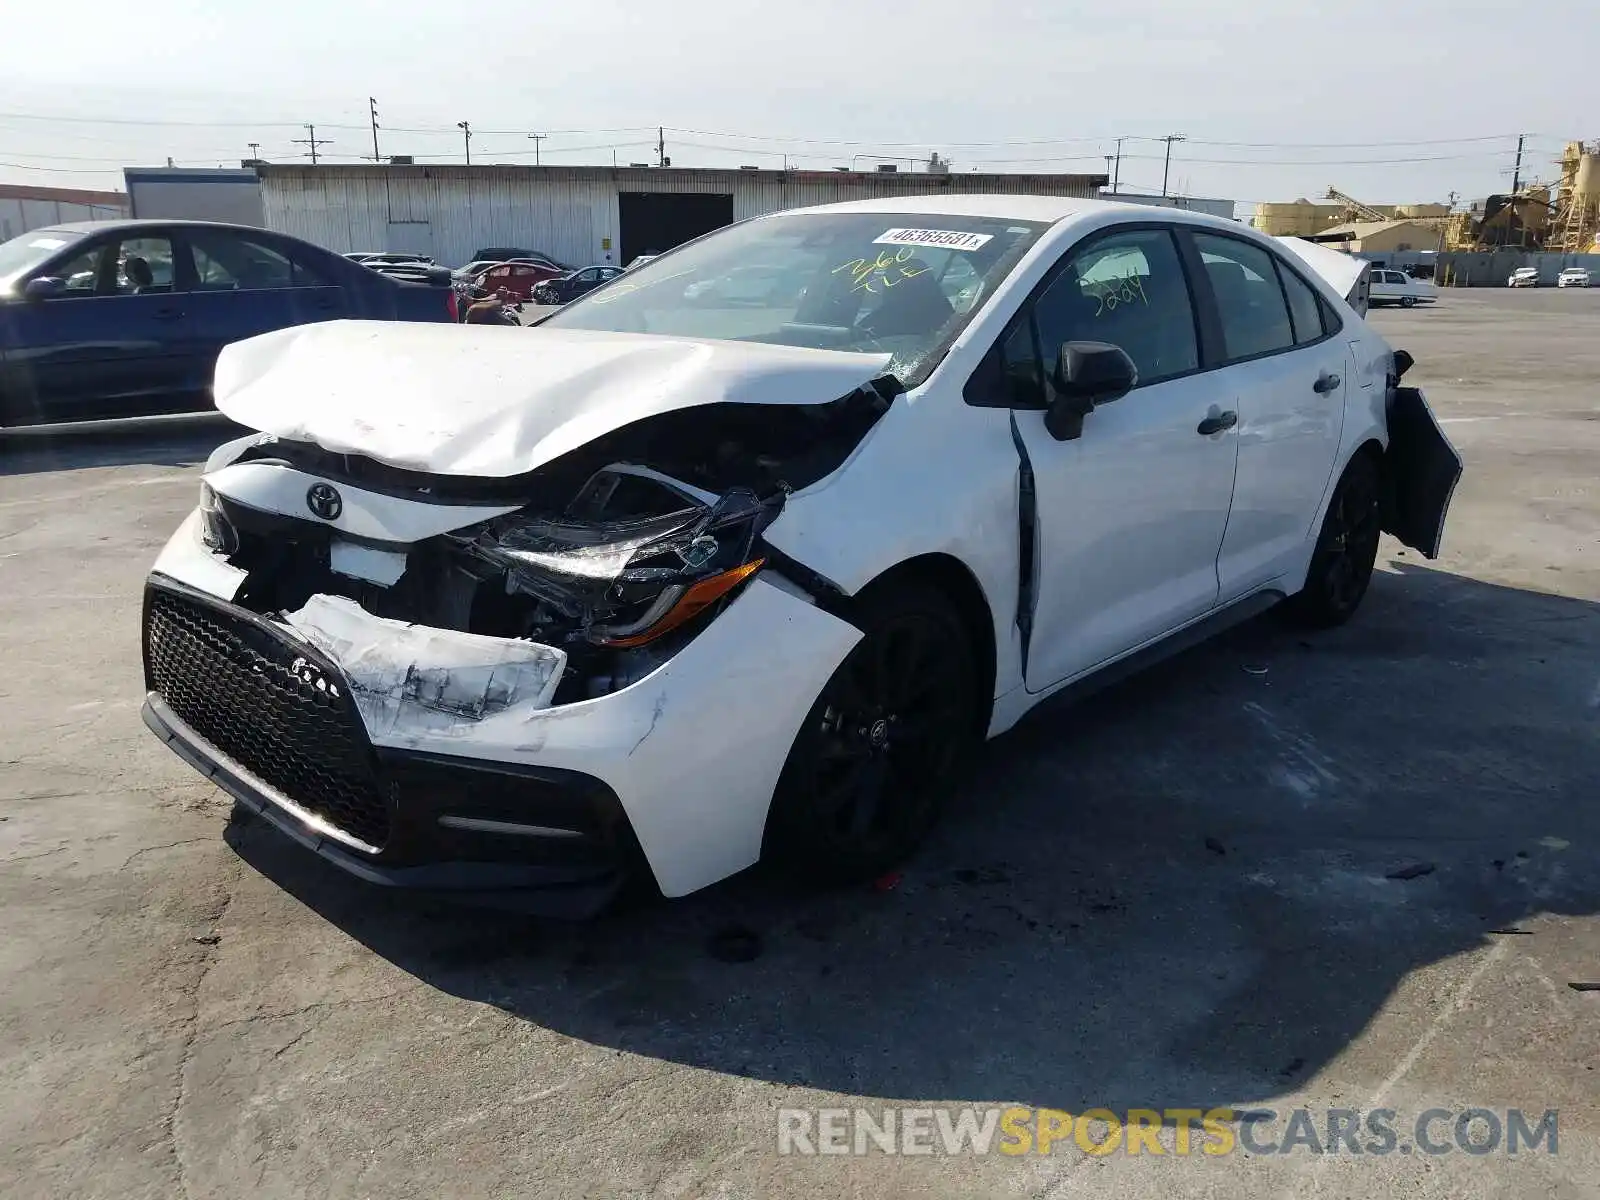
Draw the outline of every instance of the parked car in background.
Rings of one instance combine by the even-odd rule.
[[[474,278],[484,270],[496,264],[497,260],[474,260],[452,270],[452,277],[457,280]]]
[[[1522,267],[1514,270],[1508,279],[1507,286],[1512,288],[1527,287],[1537,288],[1540,284],[1540,277],[1538,267]]]
[[[1590,272],[1582,267],[1568,267],[1561,271],[1557,279],[1557,288],[1575,287],[1588,288],[1591,282]]]
[[[402,282],[304,241],[258,228],[201,222],[138,220],[66,224],[31,231],[0,245],[0,427],[208,409],[214,364],[221,349],[232,342],[280,328],[347,317],[410,321],[454,321],[455,294],[447,287]]]
[[[539,283],[533,289],[532,298],[539,304],[564,304],[583,295],[622,274],[624,269],[613,265],[599,264],[571,271]]]
[[[407,261],[403,262],[371,262],[359,264],[367,269],[401,282],[418,283],[444,287],[452,282],[453,277],[449,269],[430,262]]]
[[[1399,270],[1380,268],[1375,268],[1370,272],[1369,305],[1394,304],[1409,308],[1419,303],[1433,303],[1437,298],[1437,288],[1431,283],[1416,279]]]
[[[1342,299],[1349,277],[1331,285],[1285,245],[1234,222],[1197,213],[1040,196],[891,197],[759,217],[708,235],[517,332],[344,324],[273,333],[226,351],[218,369],[218,409],[257,434],[223,446],[210,458],[196,505],[153,565],[144,603],[145,724],[207,778],[325,860],[368,882],[546,902],[571,915],[603,902],[630,876],[676,897],[768,859],[813,880],[874,879],[916,850],[972,753],[1050,695],[1175,650],[1281,602],[1306,626],[1334,627],[1355,615],[1372,578],[1382,530],[1433,559],[1463,466],[1420,391],[1401,383],[1411,363]],[[805,294],[734,308],[685,300],[685,286],[790,257],[805,260]]]
[[[525,260],[541,260],[546,261],[565,270],[570,269],[552,256],[542,251],[515,247],[485,247],[475,251],[472,256],[472,260],[502,262],[520,259]]]
[[[509,262],[492,264],[471,279],[472,284],[491,293],[504,291],[520,300],[532,300],[535,287],[540,283],[557,277],[563,273],[560,267],[538,260],[514,260]]]
[[[351,252],[342,256],[366,265],[420,263],[432,265],[435,261],[432,257],[410,252]]]

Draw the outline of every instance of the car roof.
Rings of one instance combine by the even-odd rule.
[[[973,193],[951,193],[936,195],[886,197],[816,206],[790,211],[819,212],[896,213],[981,217],[1003,220],[1022,220],[1052,224],[1097,216],[1120,210],[1145,219],[1172,218],[1229,228],[1239,228],[1238,222],[1185,209],[1132,204],[1110,200],[1056,196]]]
[[[58,232],[85,234],[131,229],[152,228],[182,228],[223,229],[252,234],[273,234],[263,227],[223,222],[181,219],[141,219],[129,218],[98,221],[65,222],[50,226],[46,229],[29,230],[30,233]]]

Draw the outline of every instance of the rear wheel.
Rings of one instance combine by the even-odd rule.
[[[858,617],[864,635],[823,688],[797,736],[776,789],[764,839],[764,858],[808,880],[850,882],[874,877],[910,856],[932,827],[978,736],[975,659],[972,643],[955,608],[937,591],[919,584],[863,594]]]
[[[1403,308],[1410,308],[1415,306],[1416,302],[1416,298],[1411,296],[1406,296],[1401,299],[1400,303]]]
[[[1353,615],[1367,591],[1374,568],[1381,529],[1379,469],[1373,457],[1363,451],[1349,463],[1330,502],[1302,591],[1291,598],[1287,609],[1300,623],[1313,627],[1327,628],[1342,624]]]

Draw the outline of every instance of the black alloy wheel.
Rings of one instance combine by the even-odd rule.
[[[1364,452],[1351,461],[1337,487],[1326,514],[1303,591],[1293,598],[1292,611],[1303,623],[1315,627],[1329,628],[1344,623],[1352,616],[1363,599],[1372,578],[1381,531],[1380,479],[1377,464]]]
[[[823,688],[796,739],[774,797],[765,840],[765,855],[811,879],[844,882],[873,878],[909,857],[935,822],[978,734],[974,663],[970,640],[955,609],[935,590],[905,588],[865,599],[863,636]]]

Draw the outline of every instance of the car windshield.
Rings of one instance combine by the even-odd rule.
[[[0,244],[0,285],[7,285],[77,240],[81,235],[75,232],[45,228],[31,231]]]
[[[908,383],[920,382],[941,351],[1041,234],[1045,224],[970,216],[835,212],[785,214],[735,225],[643,264],[542,322],[551,327],[660,334],[891,354],[890,371]]]

